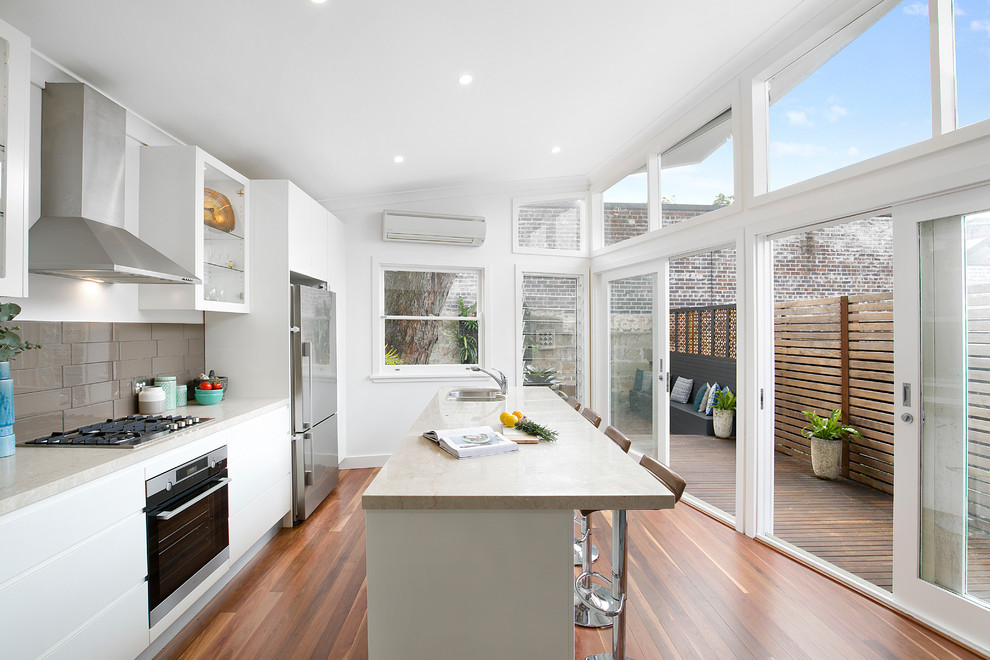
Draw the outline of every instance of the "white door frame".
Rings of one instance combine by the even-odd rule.
[[[990,647],[990,608],[936,586],[920,578],[921,498],[921,347],[919,224],[931,220],[974,213],[990,209],[990,187],[979,187],[898,206],[893,209],[894,227],[894,319],[895,445],[893,569],[893,598],[928,624],[953,636],[969,640],[986,652]],[[911,386],[910,402],[905,402],[903,388],[905,384]],[[903,416],[910,415],[913,422]]]

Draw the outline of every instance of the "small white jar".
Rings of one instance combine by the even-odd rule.
[[[142,388],[138,395],[138,410],[140,414],[160,414],[165,411],[166,401],[166,396],[163,388],[159,386],[153,386],[149,385]]]

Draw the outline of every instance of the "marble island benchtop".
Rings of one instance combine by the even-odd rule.
[[[674,500],[671,492],[548,388],[539,387],[510,388],[506,401],[486,402],[449,401],[445,397],[451,388],[441,388],[402,440],[362,497],[364,510],[462,509],[509,509],[532,510],[563,509],[654,509],[673,507]],[[520,445],[519,452],[459,460],[421,436],[424,431],[486,425],[500,431],[499,413],[518,409],[533,420],[559,432],[559,441]]]
[[[114,472],[134,465],[288,404],[288,399],[243,399],[226,397],[221,403],[205,407],[194,403],[164,413],[171,415],[188,415],[214,418],[212,422],[181,430],[133,449],[121,448],[65,447],[32,447],[18,446],[13,456],[0,458],[0,516]]]

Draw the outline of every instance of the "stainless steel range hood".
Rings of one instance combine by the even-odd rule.
[[[95,281],[150,284],[201,283],[198,278],[123,228],[125,153],[125,110],[83,83],[47,83],[42,98],[41,213],[41,217],[31,228],[29,236],[29,272]]]

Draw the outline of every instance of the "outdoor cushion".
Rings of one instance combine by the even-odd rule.
[[[634,385],[633,390],[638,391],[642,391],[644,372],[641,368],[636,370]]]
[[[709,392],[705,410],[705,415],[711,415],[716,398],[720,390],[718,383],[716,381],[711,387]]]
[[[643,371],[642,392],[645,394],[652,394],[653,383],[652,378],[652,371]]]
[[[698,391],[694,401],[694,407],[696,412],[701,412],[707,404],[707,400],[710,387],[709,383],[705,383]]]
[[[687,403],[690,397],[694,382],[693,379],[689,379],[682,377],[678,377],[675,382],[670,394],[670,400],[682,403]]]

